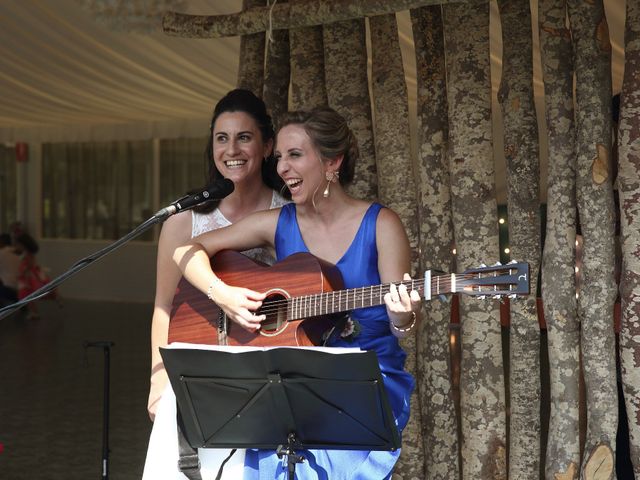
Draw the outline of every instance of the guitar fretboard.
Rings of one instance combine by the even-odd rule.
[[[344,312],[360,308],[370,307],[384,304],[384,297],[391,289],[391,284],[385,284],[348,289],[288,298],[274,301],[265,305],[260,312],[264,314],[272,314],[278,311],[286,305],[286,320],[296,320]],[[489,272],[481,271],[471,273],[438,275],[434,276],[428,275],[423,279],[398,282],[395,286],[404,285],[408,291],[415,290],[424,298],[431,299],[440,295],[460,292],[470,295],[507,295],[513,292],[524,293],[517,289],[516,281],[513,275],[519,270],[515,267],[505,266],[500,269],[488,267]],[[425,282],[429,282],[430,295],[424,295],[425,287]]]
[[[379,285],[369,286],[297,297],[287,299],[287,316],[289,320],[294,320],[342,312],[384,304],[384,296],[390,292],[391,284],[383,284]],[[432,277],[431,282],[431,295],[437,295],[454,292],[456,283],[464,278],[464,275],[444,275]],[[425,280],[410,280],[399,282],[395,285],[404,284],[408,291],[415,290],[422,296],[425,288]]]

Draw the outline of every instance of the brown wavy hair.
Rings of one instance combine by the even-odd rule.
[[[280,123],[279,130],[288,125],[298,125],[302,126],[323,160],[333,159],[343,154],[343,159],[339,171],[339,182],[343,185],[349,184],[353,180],[355,167],[355,163],[360,155],[357,140],[344,118],[336,111],[328,107],[321,107],[308,111],[295,111],[284,114]]]

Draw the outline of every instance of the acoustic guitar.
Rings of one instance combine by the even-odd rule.
[[[264,265],[234,251],[224,250],[214,256],[211,263],[217,276],[229,285],[240,286],[267,294],[258,313],[267,315],[258,332],[249,332],[227,318],[222,310],[183,278],[178,285],[171,312],[169,330],[169,342],[180,342],[223,345],[282,346],[320,345],[325,333],[333,327],[338,317],[351,310],[384,304],[384,295],[390,291],[390,284],[344,289],[340,273],[336,267],[307,253],[296,253],[271,266]],[[460,293],[483,298],[487,296],[497,297],[529,294],[529,264],[513,262],[505,265],[484,266],[467,270],[461,274],[434,275],[428,270],[422,279],[402,281],[408,290],[416,290],[428,301],[437,296],[452,293]]]

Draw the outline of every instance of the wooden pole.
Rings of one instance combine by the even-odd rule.
[[[575,187],[575,139],[573,93],[573,55],[570,31],[565,27],[566,13],[566,0],[542,0],[539,5],[540,46],[544,81],[549,160],[546,231],[542,272],[542,293],[547,332],[551,403],[545,465],[546,478],[565,478],[569,480],[576,480],[579,474],[580,454],[579,429],[580,327],[577,315],[575,275],[576,208]]]
[[[327,105],[327,95],[325,83],[323,33],[322,25],[294,28],[289,29],[291,70],[291,110],[309,109]],[[306,0],[289,0],[291,5],[304,4]]]
[[[501,83],[498,95],[503,117],[504,151],[507,167],[508,223],[510,256],[514,259],[527,261],[530,265],[530,296],[511,302],[509,365],[510,422],[509,451],[509,480],[528,480],[539,476],[540,464],[540,394],[541,390],[540,373],[540,332],[537,316],[536,292],[541,248],[540,227],[538,133],[533,90],[533,53],[530,5],[525,1],[499,0],[503,45],[503,66]]]
[[[582,272],[584,280],[578,300],[581,317],[581,350],[587,402],[587,433],[583,454],[582,477],[587,480],[608,478],[601,469],[597,477],[585,476],[584,471],[590,468],[590,462],[605,461],[600,455],[615,451],[618,411],[613,320],[614,301],[617,293],[614,278],[614,206],[610,163],[611,141],[611,82],[609,34],[602,1],[569,0],[567,3],[574,47],[576,83],[576,145],[577,149],[576,196],[583,242],[583,255]]]
[[[375,117],[375,136],[379,181],[380,200],[385,205],[393,209],[400,217],[405,227],[413,253],[412,270],[416,271],[417,259],[418,233],[415,179],[410,152],[407,94],[395,14],[374,17],[370,20],[372,61],[372,83]],[[414,391],[411,397],[411,416],[403,434],[402,454],[394,471],[394,477],[406,480],[423,477],[421,416],[418,401],[418,392]],[[415,375],[415,335],[402,339],[401,344],[407,354],[406,369]]]
[[[238,71],[237,84],[238,88],[242,88],[250,90],[258,96],[262,96],[263,91],[264,73],[265,37],[264,31],[258,33],[243,35],[240,42],[240,52],[239,56],[240,60]],[[258,6],[265,5],[265,0],[243,0],[243,10]]]
[[[447,65],[447,88],[449,111],[449,158],[451,181],[452,209],[458,269],[493,263],[498,259],[498,228],[492,144],[491,109],[491,86],[489,60],[489,2],[477,5],[450,5],[444,7],[444,25]],[[461,411],[463,479],[481,479],[506,480],[506,431],[505,392],[502,353],[501,329],[497,301],[491,300],[480,301],[462,295],[460,303],[462,334],[461,390]]]
[[[640,156],[639,152],[640,142],[640,6],[638,2],[628,1],[625,37],[625,68],[622,95],[618,141],[619,167],[618,174],[618,186],[620,198],[621,244],[623,259],[621,286],[622,318],[620,336],[620,353],[624,396],[628,420],[631,459],[636,478],[640,478],[640,230]]]
[[[416,57],[418,130],[418,178],[420,233],[419,237],[421,271],[431,269],[449,272],[452,268],[453,228],[451,214],[451,202],[449,182],[449,168],[446,155],[447,137],[447,108],[444,40],[441,9],[438,5],[411,10]],[[420,395],[425,463],[425,480],[456,480],[460,478],[458,427],[453,388],[450,348],[450,330],[451,302],[435,299],[424,304],[423,315],[417,338],[417,382]]]
[[[358,141],[359,155],[353,182],[347,186],[348,192],[356,198],[373,200],[378,198],[378,186],[371,106],[367,73],[367,60],[365,19],[342,21],[323,26],[325,53],[325,71],[326,87],[329,105],[341,114],[347,121]]]

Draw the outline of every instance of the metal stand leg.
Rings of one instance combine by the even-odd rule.
[[[110,375],[110,349],[115,345],[114,342],[108,341],[99,341],[95,342],[84,342],[84,347],[87,348],[92,347],[103,348],[104,356],[103,400],[103,434],[102,457],[102,467],[101,480],[108,480],[109,476],[109,397]]]

